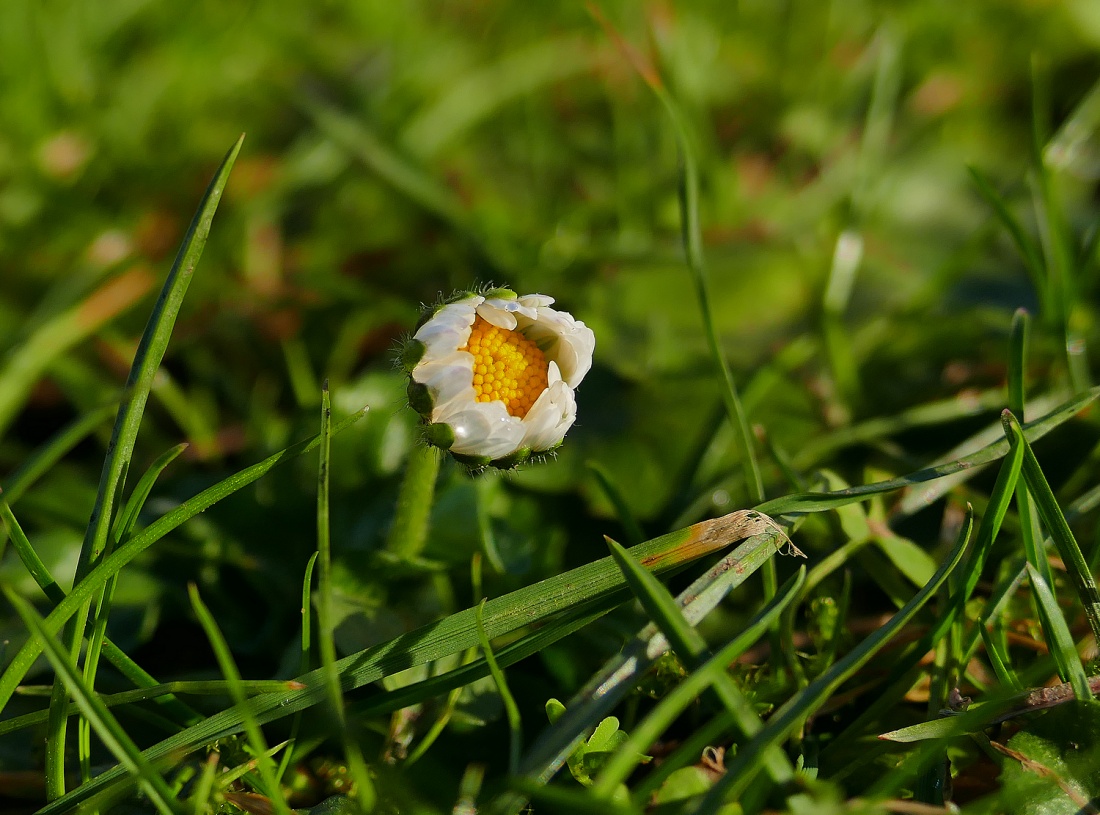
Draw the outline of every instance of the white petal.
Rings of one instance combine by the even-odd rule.
[[[518,298],[518,303],[522,306],[533,309],[537,309],[544,308],[553,304],[556,300],[552,297],[539,294],[532,294],[523,296]]]
[[[413,370],[413,379],[427,386],[432,398],[434,417],[453,400],[458,399],[467,402],[472,402],[476,396],[472,383],[474,358],[470,353],[463,351],[456,351],[446,357],[422,363]]]
[[[560,443],[576,419],[576,404],[572,389],[563,381],[559,380],[544,391],[529,411],[524,420],[526,431],[521,446],[529,447],[535,452],[545,451]]]
[[[548,387],[562,381],[562,378],[559,367],[555,361],[551,360],[548,364]]]
[[[444,306],[415,332],[414,338],[424,343],[426,347],[425,358],[430,359],[446,356],[467,343],[474,320],[476,307],[483,298],[477,297],[476,302],[471,298]]]
[[[491,299],[478,306],[477,314],[492,325],[508,330],[514,330],[518,324],[516,318],[511,312],[512,310],[502,305],[513,301],[502,301],[498,299]]]
[[[508,414],[502,402],[477,403],[472,401],[464,406],[454,401],[451,411],[442,411],[440,419],[433,420],[446,422],[453,429],[455,440],[449,451],[459,454],[488,457],[494,459],[509,455],[519,448],[524,436],[524,428],[522,420]]]
[[[594,333],[582,322],[575,320],[569,313],[540,307],[537,321],[519,327],[526,337],[534,341],[549,359],[557,362],[565,381],[572,387],[578,386],[591,367],[595,343]]]

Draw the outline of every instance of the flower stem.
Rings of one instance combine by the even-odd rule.
[[[394,520],[386,542],[386,550],[401,559],[408,560],[418,556],[426,541],[436,481],[440,464],[440,454],[435,448],[422,444],[415,444],[410,453],[405,474],[399,492]]]

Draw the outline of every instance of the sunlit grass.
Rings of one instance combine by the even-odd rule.
[[[321,9],[282,0],[234,10],[117,3],[98,14],[17,0],[0,8],[0,256],[0,581],[7,597],[0,695],[0,779],[30,778],[25,793],[0,783],[0,809],[192,812],[596,812],[929,811],[953,802],[976,811],[1079,810],[1096,797],[1096,642],[1100,628],[1095,350],[1098,264],[1096,23],[1081,4],[879,8],[847,4],[375,4]],[[424,445],[392,356],[425,302],[489,282],[549,295],[596,331],[595,367],[578,391],[578,421],[552,462],[476,477]]]

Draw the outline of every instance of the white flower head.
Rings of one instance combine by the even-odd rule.
[[[595,340],[592,330],[566,312],[550,308],[555,299],[539,294],[519,296],[509,289],[494,288],[475,294],[466,294],[433,310],[420,324],[402,353],[402,363],[410,375],[409,400],[428,425],[427,440],[451,452],[458,461],[475,468],[487,466],[511,467],[557,448],[577,417],[574,391],[591,367]]]

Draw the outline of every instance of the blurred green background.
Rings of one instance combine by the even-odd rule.
[[[349,652],[470,599],[461,578],[453,594],[420,575],[375,580],[373,554],[383,539],[415,425],[392,361],[394,345],[438,294],[488,281],[550,295],[597,333],[596,367],[578,392],[579,418],[556,462],[476,484],[455,467],[444,468],[427,558],[461,576],[479,541],[474,492],[482,490],[506,567],[486,588],[493,595],[604,553],[600,535],[623,533],[585,463],[604,466],[651,534],[748,503],[680,244],[676,146],[666,112],[580,2],[199,2],[5,0],[0,7],[0,479],[67,423],[116,399],[149,309],[212,171],[241,131],[248,133],[146,414],[135,467],[184,439],[189,453],[165,474],[147,511],[158,514],[232,471],[317,431],[321,381],[329,379],[339,414],[370,404],[369,417],[334,440],[333,539],[341,597],[340,647]],[[701,163],[703,221],[715,316],[751,418],[805,470],[823,462],[810,442],[849,422],[1002,385],[1008,327],[1015,307],[1042,311],[1024,265],[967,173],[977,167],[1038,235],[1031,197],[1033,77],[1070,232],[1087,236],[1096,219],[1100,103],[1088,95],[1100,73],[1100,5],[1093,0],[599,2],[612,24],[653,62],[687,115]],[[208,512],[140,558],[118,589],[113,637],[155,674],[214,674],[206,643],[190,618],[185,585],[197,581],[249,676],[271,676],[296,660],[301,572],[315,545],[314,462],[305,460]],[[58,578],[71,578],[110,428],[110,417],[14,506]],[[900,460],[928,461],[973,427],[965,424],[928,438],[914,436]],[[1061,351],[1040,329],[1032,365],[1059,378]],[[574,687],[592,666],[544,657],[557,686]],[[1083,258],[1077,294],[1087,304],[1099,284],[1093,255]],[[853,454],[830,463],[857,481],[865,459]],[[34,595],[20,565],[9,556],[2,575]],[[771,495],[790,491],[772,465],[764,475]],[[1095,333],[1087,307],[1076,326],[1086,341]],[[18,643],[22,627],[8,618],[3,633]]]

